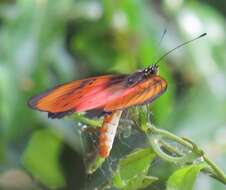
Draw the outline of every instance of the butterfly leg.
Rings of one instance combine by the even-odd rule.
[[[114,111],[109,114],[105,114],[102,126],[99,130],[100,134],[99,135],[99,156],[105,158],[109,156],[113,143],[118,125],[122,112],[122,110],[117,110],[119,111]]]

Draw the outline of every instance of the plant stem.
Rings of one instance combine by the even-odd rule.
[[[153,149],[158,156],[164,160],[170,162],[177,163],[184,162],[184,157],[176,157],[170,156],[161,150],[160,144],[159,142],[160,138],[159,138],[155,135],[156,136],[149,135],[151,136],[148,136]]]
[[[185,146],[190,149],[194,148],[193,147],[192,144],[173,134],[165,130],[156,128],[157,127],[151,126],[149,129],[150,132],[153,133],[160,134],[158,135],[164,136],[169,139],[173,140],[180,144]]]
[[[226,184],[226,176],[222,170],[214,163],[210,160],[209,160],[201,149],[197,147],[197,145],[190,141],[179,137],[165,130],[156,128],[152,124],[151,126],[147,132],[147,134],[149,138],[152,145],[152,147],[161,158],[167,161],[175,162],[180,161],[187,161],[184,159],[188,158],[186,156],[178,157],[173,157],[168,155],[162,151],[158,143],[161,143],[164,148],[168,149],[167,150],[171,150],[168,148],[173,148],[171,147],[165,147],[164,143],[162,143],[160,141],[160,137],[165,137],[168,139],[169,139],[173,140],[182,145],[183,145],[192,151],[193,155],[193,156],[189,158],[195,158],[202,157],[203,159],[211,169],[212,172],[214,176],[215,177],[220,181],[225,184]],[[176,151],[172,149],[173,153],[174,152]]]
[[[178,156],[183,157],[181,156],[185,156],[186,155],[182,153],[175,148],[169,144],[163,141],[164,140],[159,140],[159,141],[163,146],[166,150],[172,153],[174,153]]]
[[[213,162],[206,157],[206,155],[203,155],[203,158],[206,163],[210,166],[215,173],[216,175],[220,180],[222,182],[225,184],[226,184],[226,176],[222,170]]]
[[[95,127],[93,128],[100,127],[101,127],[102,123],[102,120],[90,119],[86,117],[85,116],[84,114],[76,113],[71,116],[71,117],[77,121],[85,124],[89,126],[90,127]]]

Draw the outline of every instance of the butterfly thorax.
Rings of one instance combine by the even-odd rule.
[[[152,65],[148,67],[143,70],[138,71],[130,75],[126,78],[126,86],[132,86],[146,79],[152,75],[157,75],[159,70],[158,67],[159,66],[155,64],[153,65]]]

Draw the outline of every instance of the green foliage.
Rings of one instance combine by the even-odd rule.
[[[147,114],[141,111],[145,109],[141,109],[140,113],[138,115],[139,118],[142,118],[140,130],[146,134],[150,143],[150,148],[142,149],[137,150],[123,158],[118,162],[117,168],[111,180],[112,185],[120,189],[140,189],[150,185],[153,182],[159,178],[152,176],[147,176],[147,173],[151,165],[151,163],[157,156],[163,160],[173,164],[175,164],[185,167],[177,170],[168,178],[168,184],[167,188],[171,190],[175,189],[179,189],[190,190],[193,186],[198,173],[202,170],[210,174],[210,175],[224,184],[226,184],[226,176],[222,170],[207,157],[203,150],[200,149],[195,143],[190,140],[186,138],[181,138],[165,130],[159,129],[150,124],[147,117],[142,117]],[[96,158],[92,164],[92,169],[87,172],[92,173],[96,171],[103,164],[104,158]],[[87,123],[94,123],[89,120],[87,120]]]
[[[192,190],[196,179],[198,174],[202,168],[203,169],[205,166],[205,164],[194,164],[192,165],[183,167],[183,168],[177,170],[172,174],[168,180],[167,185],[167,190]]]
[[[154,152],[149,148],[145,148],[147,149],[141,149],[134,152],[128,155],[124,158],[119,161],[117,168],[113,177],[113,186],[114,186],[120,189],[127,190],[132,189],[134,190],[143,188],[149,185],[153,182],[157,180],[157,178],[151,176],[147,176],[147,174],[153,160],[156,156]]]
[[[60,138],[51,133],[51,131],[47,129],[43,129],[38,131],[33,134],[23,155],[22,160],[24,167],[36,178],[42,183],[49,187],[54,188],[58,188],[64,186],[65,184],[64,178],[61,169],[59,158],[62,145],[62,142]]]

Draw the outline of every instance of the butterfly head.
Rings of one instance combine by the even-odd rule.
[[[143,70],[145,76],[154,75],[158,75],[159,70],[159,66],[156,64],[154,64],[150,66]]]

